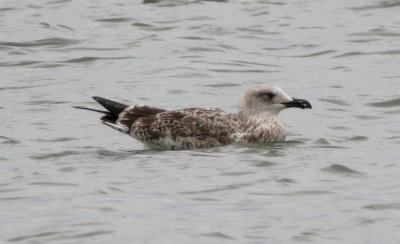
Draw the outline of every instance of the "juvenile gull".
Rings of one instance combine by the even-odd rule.
[[[96,96],[92,98],[108,110],[105,111],[81,107],[74,107],[106,114],[99,120],[112,128],[131,136],[152,148],[167,149],[183,149],[206,148],[226,145],[235,142],[261,143],[285,140],[285,132],[277,116],[283,109],[292,107],[303,108],[313,108],[307,100],[289,97],[282,89],[269,85],[257,85],[246,90],[241,98],[238,113],[226,113],[220,109],[189,108],[170,111],[144,105],[129,106]]]

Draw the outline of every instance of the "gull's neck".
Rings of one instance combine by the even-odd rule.
[[[278,120],[277,114],[273,113],[270,111],[255,112],[251,111],[247,111],[239,110],[238,114],[240,119],[245,122],[251,120],[259,120],[267,122],[273,120]]]
[[[242,131],[243,132],[239,133],[238,140],[244,142],[260,142],[277,141],[281,141],[285,139],[286,135],[283,127],[278,118],[276,114],[266,111],[260,113],[252,114],[244,113],[239,111],[238,115],[242,123]]]

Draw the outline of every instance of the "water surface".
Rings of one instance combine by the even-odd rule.
[[[329,243],[396,243],[400,238],[400,183],[399,179],[400,111],[400,57],[400,4],[396,1],[192,1],[188,0],[170,1],[49,1],[3,1],[0,5],[0,180],[0,243],[279,243],[302,242]],[[143,103],[168,109],[191,107],[207,107],[235,111],[240,94],[248,87],[262,82],[280,86],[291,96],[310,100],[314,110],[289,110],[282,112],[281,117],[288,131],[288,141],[264,145],[232,145],[214,149],[187,151],[148,151],[138,142],[100,124],[96,114],[72,109],[71,106],[97,106],[90,97],[95,95],[107,97],[127,104]]]

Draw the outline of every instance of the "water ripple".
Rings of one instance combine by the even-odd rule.
[[[330,145],[329,141],[327,139],[323,138],[320,138],[315,141],[314,142],[315,144],[322,145]]]
[[[0,140],[3,140],[0,143],[1,144],[19,144],[20,142],[20,141],[15,139],[3,136],[0,136]]]
[[[84,233],[68,236],[61,236],[55,239],[70,239],[83,238],[92,237],[100,235],[110,234],[115,232],[116,231],[108,230],[101,230],[97,231],[91,231]]]
[[[194,191],[190,191],[180,192],[180,194],[196,194],[211,193],[225,191],[229,190],[233,190],[242,188],[246,187],[250,185],[252,185],[252,183],[244,183],[242,184],[234,184],[226,186],[218,187],[210,189]]]
[[[72,59],[64,61],[62,62],[69,63],[75,63],[92,62],[98,60],[108,60],[125,59],[129,59],[133,57],[125,56],[121,56],[123,57],[84,57]]]
[[[373,107],[384,107],[382,108],[391,107],[396,107],[400,106],[400,98],[395,98],[397,99],[393,99],[381,102],[371,103],[366,104]]]
[[[38,160],[43,160],[50,159],[59,158],[67,156],[76,155],[80,153],[81,152],[69,150],[64,150],[66,151],[63,151],[55,153],[48,153],[37,155],[30,156],[30,158]]]
[[[18,200],[16,201],[25,199],[30,198],[32,198],[28,196],[24,196],[22,197],[0,197],[0,202],[3,201],[13,201]]]
[[[58,170],[58,171],[63,172],[71,172],[77,170],[77,167],[64,167],[59,169]]]
[[[25,66],[41,63],[40,61],[19,61],[15,62],[0,62],[0,66]]]
[[[73,45],[81,42],[79,40],[63,38],[59,38],[55,37],[57,38],[51,38],[43,39],[31,42],[1,42],[0,40],[0,46],[22,47],[29,47],[48,46],[62,46]]]
[[[76,186],[81,186],[78,184],[71,183],[55,182],[31,182],[33,183],[29,183],[29,185],[33,185],[46,186],[58,186],[62,187],[69,186],[75,187]]]
[[[126,18],[120,17],[118,18],[109,18],[97,19],[94,21],[103,22],[128,22],[134,20],[131,18]]]
[[[349,141],[365,141],[369,139],[369,137],[363,136],[354,136],[346,139]]]
[[[400,33],[386,30],[387,29],[375,28],[377,29],[373,29],[367,32],[363,32],[353,33],[349,35],[352,36],[360,36],[375,37],[373,36],[380,37],[400,37]],[[366,39],[365,41],[371,40],[369,41],[375,41],[379,39]]]
[[[400,50],[396,49],[396,50],[381,51],[375,52],[362,52],[360,51],[350,52],[335,56],[332,58],[340,58],[353,56],[368,55],[400,55]]]
[[[208,38],[196,36],[182,36],[184,37],[179,37],[180,39],[193,40],[205,40],[210,41],[214,39],[212,38]]]
[[[324,168],[321,170],[332,173],[336,173],[346,175],[354,175],[363,174],[360,172],[347,167],[340,164],[332,164],[331,166]]]
[[[64,104],[68,102],[63,101],[47,100],[37,100],[35,101],[29,101],[24,103],[24,104],[31,105],[42,105],[59,104]]]
[[[374,204],[363,206],[363,208],[373,210],[379,210],[394,209],[398,209],[396,210],[400,209],[400,203],[394,203],[382,204],[378,203],[380,204]]]
[[[30,235],[20,236],[9,239],[8,240],[8,241],[13,242],[17,242],[30,239],[34,239],[44,237],[52,236],[64,233],[68,233],[73,231],[53,231],[51,232],[44,232]]]
[[[67,230],[65,231],[49,231],[35,234],[29,235],[18,236],[7,240],[10,242],[17,242],[34,239],[31,241],[38,239],[37,241],[44,243],[46,239],[47,240],[61,240],[70,239],[85,238],[90,237],[107,234],[113,233],[116,231],[106,230],[100,230],[90,231],[82,233],[75,233],[79,231],[75,230]]]
[[[251,162],[254,167],[269,167],[277,165],[278,163],[273,162],[264,160],[246,160],[247,162]]]
[[[248,175],[255,174],[255,172],[245,171],[241,171],[237,172],[229,172],[219,174],[222,176],[237,176]]]
[[[236,60],[232,60],[233,63],[246,66],[252,66],[257,65],[257,66],[274,67],[279,67],[279,65],[263,63],[256,62],[250,61]]]
[[[327,50],[325,51],[321,51],[308,54],[303,55],[291,56],[289,57],[312,57],[319,56],[332,53],[337,52],[336,50]]]
[[[331,98],[329,99],[319,99],[319,101],[325,102],[341,106],[350,106],[350,104],[338,99],[335,99]]]
[[[292,237],[291,239],[296,241],[303,242],[312,242],[315,240],[310,237],[314,237],[319,235],[318,234],[317,232],[303,232],[299,234]]]
[[[374,120],[379,119],[382,117],[370,115],[355,115],[354,117],[359,119],[366,120]]]
[[[204,87],[208,87],[219,88],[230,87],[241,86],[241,84],[239,84],[228,82],[224,82],[226,83],[221,83],[213,84],[203,85]]]
[[[75,140],[78,140],[78,138],[68,137],[58,137],[60,138],[48,139],[35,139],[36,142],[63,142]]]
[[[61,82],[54,82],[50,83],[40,84],[37,85],[23,86],[22,85],[18,86],[1,87],[0,86],[0,91],[3,90],[24,90],[28,88],[33,88],[49,86],[56,85],[60,83]]]
[[[382,9],[396,7],[400,6],[400,2],[396,0],[390,0],[388,1],[380,1],[378,4],[374,5],[369,5],[358,7],[353,7],[349,9],[351,9],[360,11],[369,10],[378,9]]]
[[[270,71],[266,70],[252,69],[236,70],[232,69],[208,69],[208,71],[210,71],[222,73],[268,73],[279,72],[277,71]]]
[[[0,193],[13,192],[24,190],[23,188],[10,188],[6,189],[2,189],[2,191],[0,188]]]
[[[17,8],[7,7],[5,8],[0,8],[0,12],[4,12],[9,11],[17,10]]]
[[[202,234],[204,236],[210,237],[218,239],[231,240],[235,240],[235,238],[220,232],[214,232],[210,233]]]
[[[143,23],[137,22],[139,23],[133,23],[132,26],[138,27],[140,29],[150,31],[158,32],[163,31],[168,31],[177,28],[176,26],[160,26],[162,27],[152,25],[150,24]]]
[[[329,191],[313,190],[306,190],[302,191],[298,191],[292,192],[288,194],[289,196],[304,195],[318,195],[329,194],[333,194],[334,192]]]
[[[190,198],[195,201],[206,202],[213,202],[220,201],[219,199],[211,198]]]

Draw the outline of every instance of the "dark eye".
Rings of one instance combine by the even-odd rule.
[[[275,96],[274,95],[273,93],[260,93],[259,96],[263,98],[270,99],[271,99]]]

